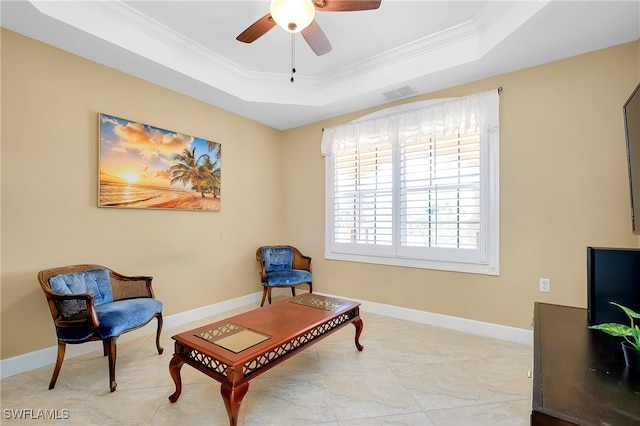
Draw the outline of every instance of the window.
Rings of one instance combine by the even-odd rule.
[[[378,112],[345,125],[324,129],[321,149],[326,162],[326,198],[325,257],[332,259],[499,275],[499,96],[496,90],[458,98],[444,99],[408,104]]]

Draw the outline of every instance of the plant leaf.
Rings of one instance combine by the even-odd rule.
[[[640,329],[637,324],[631,331],[634,342],[633,342],[637,350],[640,350]]]
[[[624,306],[614,302],[609,302],[612,304],[619,307],[620,308],[631,318],[633,318],[640,319],[640,314]]]
[[[599,330],[611,335],[618,337],[633,336],[634,332],[632,328],[628,326],[620,324],[614,323],[604,323],[596,325],[588,327],[591,329]]]

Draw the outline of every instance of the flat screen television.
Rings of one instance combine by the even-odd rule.
[[[630,187],[631,203],[632,230],[634,234],[640,235],[640,83],[623,106],[624,118],[624,124],[626,140],[628,170]]]
[[[640,249],[607,248],[587,247],[587,251],[588,321],[590,325],[613,322],[629,325],[629,320],[623,310],[609,303],[612,301],[628,307],[640,313]]]

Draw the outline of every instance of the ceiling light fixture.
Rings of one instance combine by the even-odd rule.
[[[276,23],[286,31],[293,33],[299,32],[311,24],[315,16],[315,6],[311,0],[272,0],[270,6],[270,12],[271,16]]]

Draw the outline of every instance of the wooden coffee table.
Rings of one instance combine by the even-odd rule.
[[[241,402],[248,389],[250,380],[350,323],[355,325],[355,346],[360,352],[364,347],[358,342],[363,326],[359,313],[360,303],[306,293],[293,298],[263,307],[173,336],[175,343],[175,351],[169,365],[169,370],[176,387],[175,391],[168,399],[173,403],[177,401],[182,391],[182,384],[180,372],[182,365],[186,363],[221,383],[221,393],[232,426],[236,425]]]

